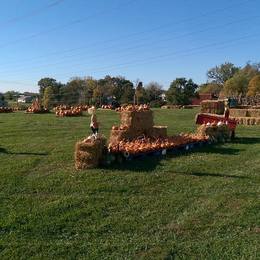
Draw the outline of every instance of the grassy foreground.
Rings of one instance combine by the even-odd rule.
[[[177,157],[167,157],[161,160],[152,158],[139,161],[133,161],[117,167],[75,172],[73,155],[75,142],[88,134],[89,116],[74,118],[56,118],[53,114],[43,115],[31,115],[20,113],[0,114],[0,259],[180,259],[259,259],[260,217],[259,189],[260,179],[260,126],[245,127],[239,126],[237,132],[237,138],[234,142],[201,149],[197,152]],[[169,126],[169,134],[191,131],[195,128],[194,119],[197,110],[155,110],[155,120],[157,124]],[[118,123],[118,115],[112,111],[99,111],[98,116],[102,124],[102,131],[107,137],[112,124]]]

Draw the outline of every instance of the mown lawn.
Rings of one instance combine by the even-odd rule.
[[[75,171],[73,155],[75,142],[88,134],[89,116],[74,118],[56,118],[53,114],[43,115],[30,115],[19,112],[11,114],[0,114],[0,259],[189,259],[259,259],[260,217],[259,189],[260,179],[260,126],[238,127],[236,140],[232,143],[223,144],[212,147],[205,147],[193,153],[176,157],[168,157],[162,160],[151,158],[139,161],[128,162],[120,166],[79,172]],[[194,119],[197,110],[155,110],[155,120],[157,124],[168,125],[170,134],[191,131],[195,128]],[[99,111],[98,116],[102,124],[102,131],[108,137],[111,125],[118,122],[118,115],[112,111]]]

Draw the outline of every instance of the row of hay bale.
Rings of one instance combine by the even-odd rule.
[[[225,103],[224,100],[203,100],[201,103],[201,113],[206,113],[222,115],[224,114],[225,107]]]
[[[230,109],[230,117],[235,118],[233,119],[237,120],[238,124],[245,125],[260,125],[260,109],[254,108],[239,109],[235,108],[236,109]]]
[[[233,117],[256,117],[254,118],[260,117],[260,109],[230,109],[230,116]]]
[[[237,120],[238,124],[243,125],[260,125],[260,117],[236,117],[233,119]]]

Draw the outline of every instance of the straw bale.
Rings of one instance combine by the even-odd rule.
[[[238,122],[238,124],[245,125],[259,125],[260,123],[260,117],[237,117],[235,118]]]
[[[260,125],[260,117],[259,117],[257,118],[256,119],[256,125]]]
[[[75,165],[76,169],[85,169],[94,168],[98,166],[101,160],[106,143],[106,139],[101,137],[89,142],[77,142],[75,146]]]
[[[223,100],[205,100],[201,102],[201,112],[203,113],[220,114],[224,114],[224,112],[225,104]]]
[[[255,125],[256,121],[256,118],[254,117],[250,117],[250,125]]]
[[[153,119],[153,112],[150,110],[146,111],[123,111],[120,113],[121,119],[121,124],[130,128],[144,130],[146,130],[153,127],[154,124]]]
[[[247,112],[247,116],[252,117],[260,117],[260,109],[248,109]]]
[[[147,135],[150,136],[157,138],[162,137],[167,137],[167,126],[153,126],[153,128],[151,128],[150,133]]]
[[[239,122],[237,123],[242,125],[243,123],[243,117],[236,117],[238,118],[234,118]]]
[[[250,125],[251,121],[251,118],[247,117],[245,117],[245,125]]]
[[[129,128],[125,130],[113,130],[112,128],[110,135],[109,143],[117,143],[123,140],[132,140],[130,139],[134,138],[133,131]]]
[[[230,116],[235,117],[246,117],[247,115],[247,109],[230,109]]]

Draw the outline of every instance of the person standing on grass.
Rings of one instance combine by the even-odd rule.
[[[91,118],[90,127],[94,135],[97,136],[99,129],[99,124],[97,120],[96,111],[95,107],[93,105],[89,110],[89,114],[91,114]]]
[[[229,110],[229,100],[227,100],[225,101],[225,105],[224,116],[227,121],[229,118],[230,111]]]

